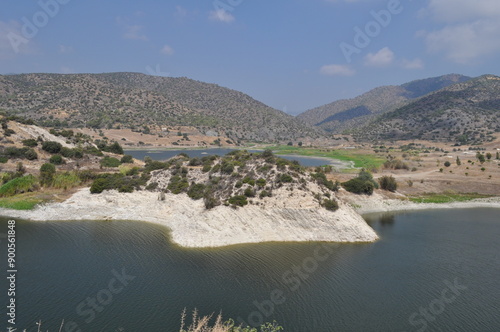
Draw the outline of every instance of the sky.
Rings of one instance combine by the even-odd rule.
[[[315,107],[340,99],[351,98],[382,85],[396,85],[419,79],[453,73],[474,76],[500,73],[500,0],[207,0],[118,1],[104,0],[50,0],[28,1],[0,0],[3,5],[0,14],[0,74],[35,73],[65,73],[139,72],[152,75],[191,78],[241,91],[270,106],[294,115]]]

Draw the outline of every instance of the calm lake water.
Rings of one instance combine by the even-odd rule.
[[[223,156],[235,149],[225,149],[221,148],[219,149],[206,149],[184,150],[125,150],[125,154],[133,155],[132,156],[137,159],[142,160],[147,156],[151,157],[154,160],[165,160],[175,156],[181,153],[185,153],[192,158],[193,157],[201,157],[209,155],[216,155]],[[324,158],[317,158],[300,156],[290,155],[280,155],[280,157],[290,160],[297,160],[301,165],[309,167],[314,167],[318,166],[331,165],[338,168],[346,168],[348,164],[339,160]],[[250,152],[263,152],[260,150],[247,150]]]
[[[120,221],[106,222],[35,222],[17,221],[18,263],[18,328],[36,332],[35,320],[43,320],[43,331],[58,331],[63,318],[67,324],[78,324],[80,331],[178,331],[181,310],[197,308],[202,315],[222,311],[225,317],[241,318],[249,323],[262,319],[279,321],[289,331],[303,332],[368,331],[500,331],[500,240],[499,209],[465,209],[424,211],[390,215],[371,215],[366,218],[382,238],[379,242],[368,244],[272,243],[234,246],[215,249],[182,249],[170,243],[165,228],[145,223]],[[6,233],[7,218],[0,219],[2,235]],[[7,284],[3,277],[0,284],[3,300]],[[1,237],[2,253],[6,252],[6,239]],[[2,270],[6,271],[6,255],[2,255]],[[3,329],[5,318],[3,313],[0,325]]]

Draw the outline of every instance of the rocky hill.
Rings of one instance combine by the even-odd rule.
[[[385,113],[368,125],[356,132],[357,138],[370,139],[421,139],[451,141],[456,141],[462,144],[474,144],[494,140],[492,134],[500,131],[500,77],[492,75],[485,75],[478,78],[452,85],[430,94],[421,97],[410,103],[391,112]]]
[[[334,133],[341,133],[364,125],[372,120],[378,115],[391,111],[406,104],[414,99],[456,83],[464,82],[470,79],[470,77],[454,74],[414,81],[398,86],[385,86],[376,88],[353,99],[341,100],[309,110],[299,115],[298,118],[307,123],[321,128]]]
[[[261,141],[274,141],[298,139],[302,137],[319,137],[319,132],[284,112],[271,108],[243,93],[215,85],[184,78],[160,77],[146,75],[138,73],[108,73],[106,74],[73,74],[69,75],[51,74],[29,74],[0,76],[0,109],[34,119],[43,126],[107,128],[131,128],[147,132],[167,126],[180,125],[197,127],[201,133],[222,133],[235,140],[242,139]]]

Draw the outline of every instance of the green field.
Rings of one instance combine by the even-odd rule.
[[[456,193],[443,193],[439,194],[425,194],[423,195],[410,197],[409,200],[416,203],[436,203],[438,204],[443,203],[460,202],[464,202],[476,199],[492,197],[493,196],[483,195],[475,193],[460,194]]]
[[[276,154],[280,154],[284,155],[287,154],[304,156],[315,157],[321,157],[340,160],[343,161],[350,161],[354,162],[354,166],[358,168],[364,168],[370,170],[378,168],[387,160],[375,155],[361,153],[355,150],[340,150],[307,148],[288,146],[272,146],[270,147]]]
[[[5,208],[17,210],[31,210],[38,204],[44,201],[43,199],[39,198],[33,196],[33,192],[28,194],[22,194],[11,197],[0,198],[0,207]]]

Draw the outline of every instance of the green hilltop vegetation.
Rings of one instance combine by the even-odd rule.
[[[40,125],[47,127],[129,128],[149,131],[149,128],[160,128],[164,126],[193,126],[203,133],[215,131],[224,133],[233,140],[276,141],[306,137],[319,137],[321,133],[297,119],[281,111],[271,108],[243,93],[216,85],[197,81],[182,77],[178,78],[150,76],[138,73],[109,73],[105,74],[73,74],[69,75],[51,74],[0,75],[0,109],[35,120]]]

